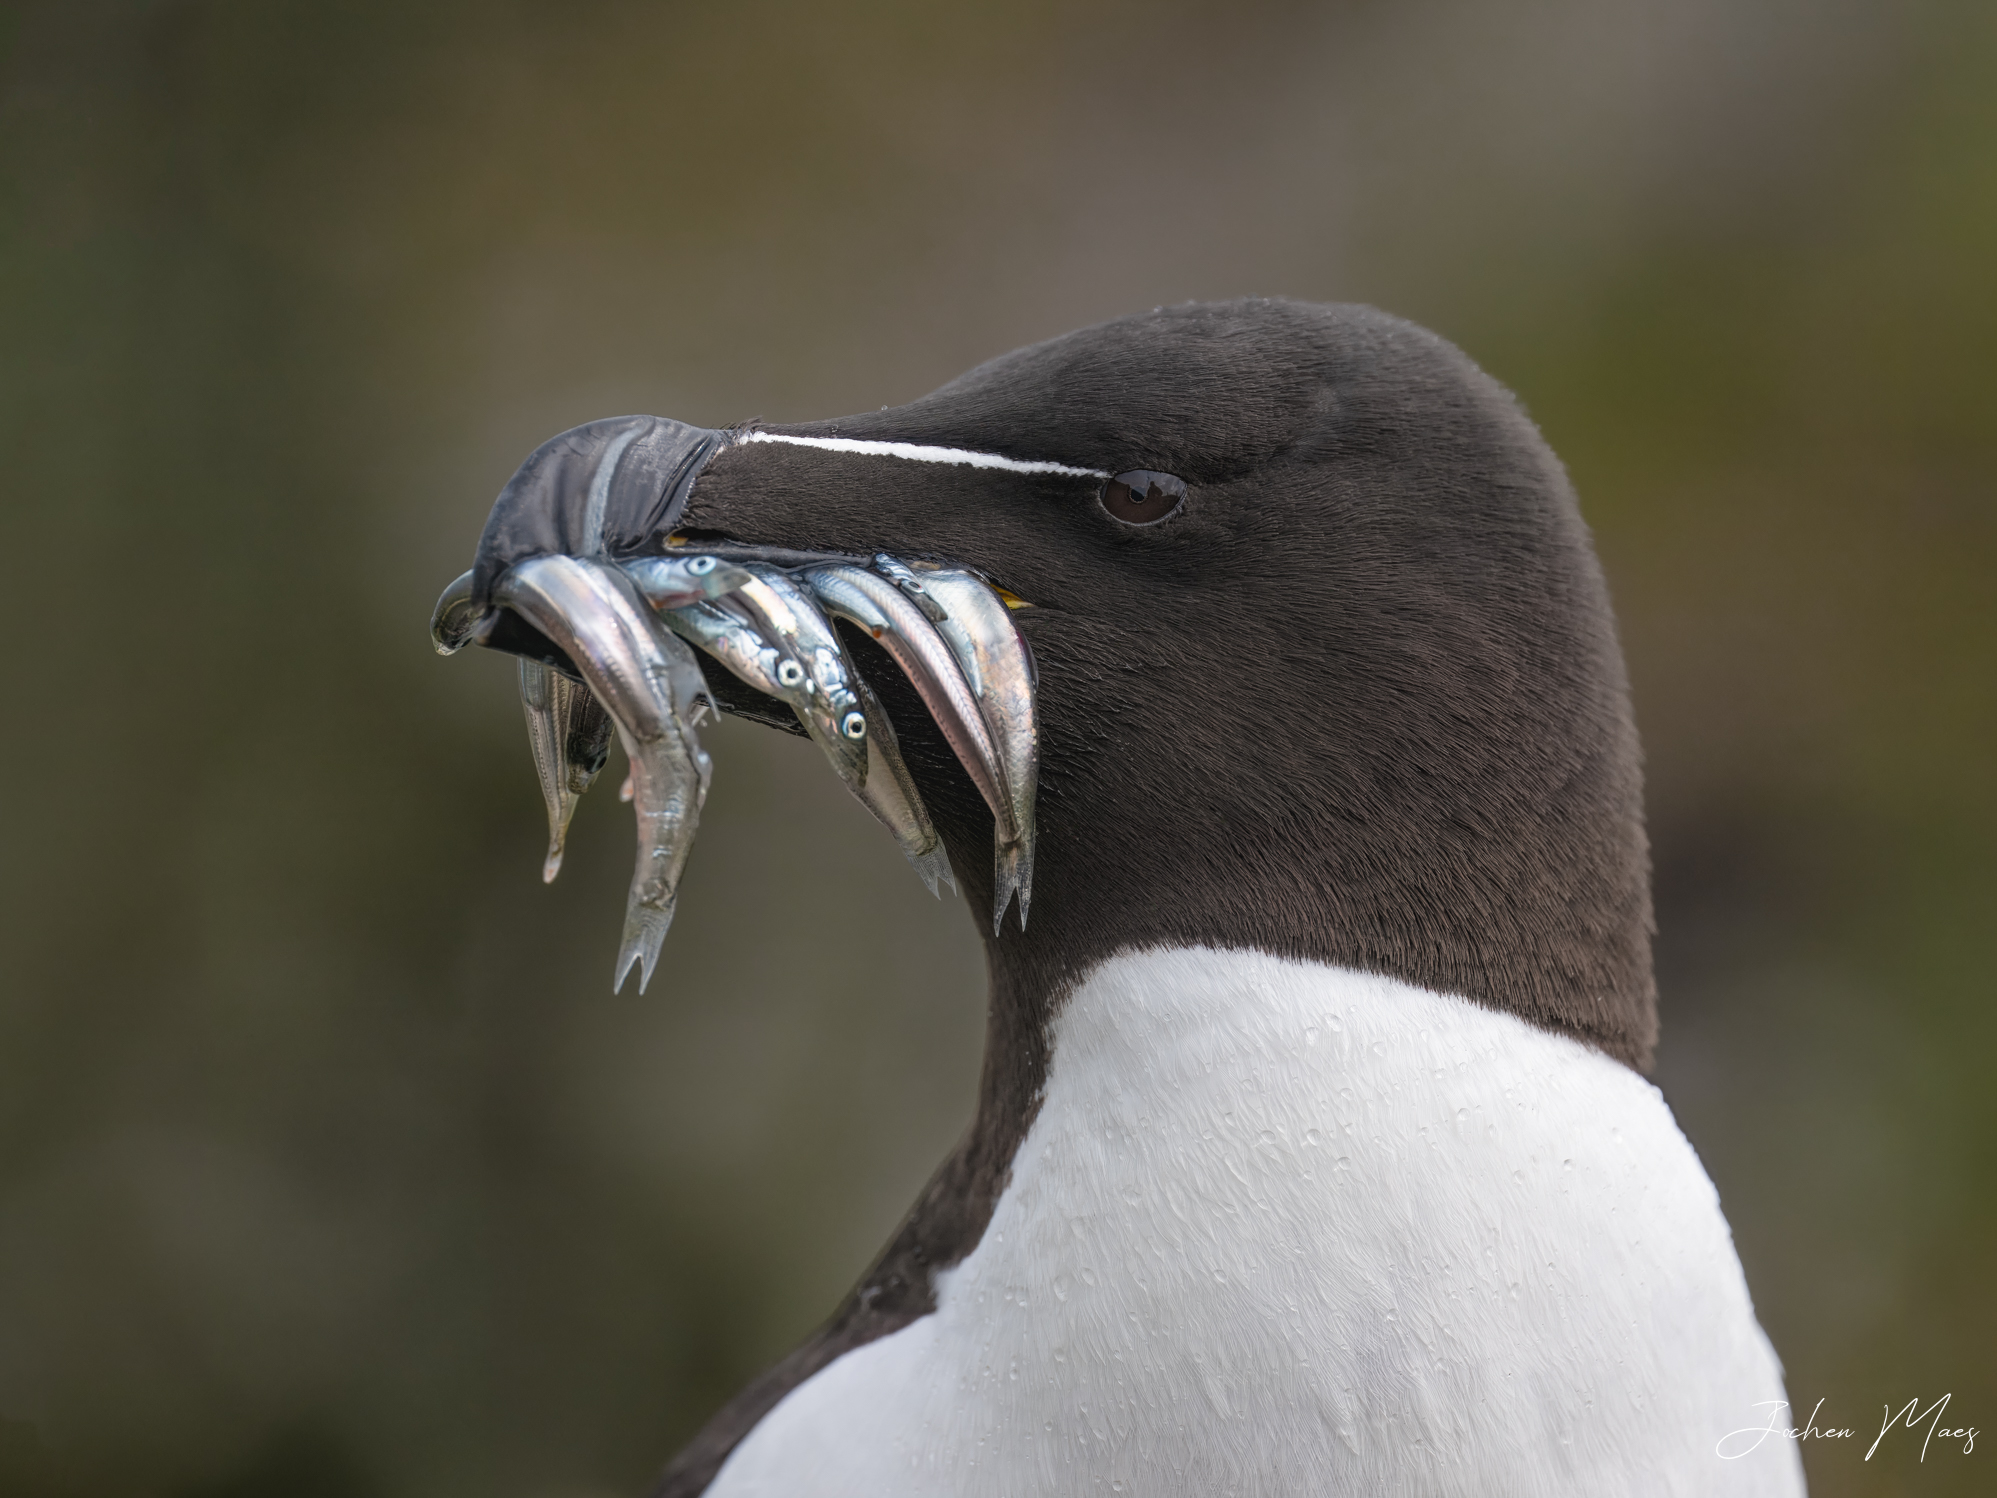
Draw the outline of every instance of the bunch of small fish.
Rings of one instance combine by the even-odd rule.
[[[630,764],[627,792],[638,817],[638,851],[614,986],[638,965],[642,993],[657,961],[712,773],[696,727],[718,705],[694,653],[695,647],[748,686],[790,708],[849,790],[887,827],[932,894],[955,883],[944,848],[896,743],[894,727],[840,641],[834,620],[844,620],[880,644],[907,676],[994,816],[997,931],[1015,896],[1023,930],[1030,900],[1038,758],[1033,660],[999,593],[972,572],[877,555],[868,562],[832,557],[782,565],[744,547],[739,555],[679,552],[623,562],[555,554],[529,558],[500,576],[484,615],[472,608],[470,572],[445,589],[432,620],[432,640],[443,655],[490,639],[504,611],[513,612],[555,648],[542,659],[520,657],[520,690],[550,828],[544,880],[557,876],[573,809],[606,762],[614,731]]]

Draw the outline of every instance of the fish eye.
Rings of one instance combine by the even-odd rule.
[[[1178,510],[1186,495],[1186,485],[1181,479],[1167,473],[1145,470],[1133,470],[1116,475],[1105,483],[1100,496],[1102,507],[1115,519],[1131,525],[1148,525],[1163,519]]]
[[[695,576],[703,576],[713,571],[716,564],[714,557],[704,556],[691,559],[688,564],[688,571]]]
[[[804,670],[795,660],[785,659],[778,664],[777,677],[780,683],[787,687],[796,687],[804,680]]]
[[[864,717],[859,711],[847,713],[841,724],[842,733],[849,739],[857,741],[863,739],[866,733],[866,725]]]

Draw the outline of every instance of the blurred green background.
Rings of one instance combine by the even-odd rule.
[[[1093,320],[1181,299],[1259,293],[1370,301],[1438,328],[1520,392],[1572,469],[1617,594],[1649,753],[1665,1027],[1658,1077],[1718,1184],[1795,1400],[1872,1431],[1885,1404],[1954,1394],[1949,1419],[1993,1431],[1977,1452],[1839,1443],[1806,1452],[1817,1494],[1986,1494],[1997,1457],[1997,793],[1997,7],[1984,0],[1670,0],[1296,4],[330,3],[59,3],[0,7],[0,370],[7,661],[0,911],[0,1492],[178,1498],[633,1495],[714,1405],[831,1309],[968,1117],[981,1034],[982,964],[965,910],[931,901],[804,743],[731,721],[711,734],[717,780],[662,974],[648,998],[608,993],[632,833],[612,793],[585,805],[561,882],[539,884],[543,825],[507,661],[432,656],[424,624],[513,466],[547,434],[607,413],[802,420],[908,400],[983,358]]]

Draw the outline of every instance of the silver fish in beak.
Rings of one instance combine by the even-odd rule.
[[[766,563],[747,562],[752,580],[731,595],[730,602],[738,606],[766,639],[803,667],[809,692],[799,718],[851,789],[859,794],[867,779],[866,717],[852,683],[856,676],[833,627],[799,583],[778,567]]]
[[[550,842],[543,868],[544,883],[557,877],[563,857],[566,834],[575,806],[606,762],[613,730],[612,721],[588,688],[550,665],[522,658],[519,664],[520,693],[529,731],[530,746],[548,815]]]
[[[833,563],[805,569],[797,577],[825,610],[856,625],[884,647],[913,683],[955,754],[992,811],[1003,842],[1014,839],[1011,803],[1004,786],[1000,760],[975,698],[951,648],[916,603],[890,580],[858,566]]]
[[[707,697],[707,686],[690,649],[660,625],[630,579],[611,564],[566,556],[543,556],[521,562],[504,573],[493,588],[494,603],[519,615],[568,656],[614,724],[630,763],[638,830],[637,861],[627,905],[627,918],[614,976],[618,989],[634,964],[640,968],[640,993],[647,987],[675,907],[676,893],[711,777],[711,762],[695,735],[696,703]]]
[[[961,570],[911,568],[882,555],[871,570],[834,562],[804,569],[797,576],[828,611],[857,625],[883,646],[908,676],[992,812],[996,831],[994,925],[995,931],[1016,894],[1022,930],[1030,904],[1038,750],[1032,661],[1003,601],[981,579]]]
[[[670,630],[717,661],[744,684],[793,708],[802,723],[812,693],[803,668],[790,654],[765,640],[754,624],[740,613],[717,602],[702,602],[660,611],[660,619]]]
[[[942,884],[956,892],[956,882],[943,844],[901,753],[893,725],[864,678],[856,675],[853,682],[870,725],[867,741],[869,768],[866,783],[857,793],[862,802],[892,834],[907,859],[932,894],[940,898]]]
[[[622,568],[651,607],[660,611],[674,610],[725,596],[753,580],[753,575],[737,564],[710,555],[645,557],[624,563]]]
[[[522,657],[519,666],[519,686],[532,754],[549,822],[549,848],[543,866],[543,882],[553,882],[563,861],[566,833],[576,805],[605,764],[613,728],[610,718],[585,685],[543,661]],[[484,619],[472,603],[473,574],[467,571],[446,588],[433,613],[431,632],[435,649],[448,656],[476,640]]]
[[[946,617],[937,624],[938,633],[950,647],[994,745],[1007,813],[997,817],[995,928],[1001,923],[1009,901],[1016,893],[1020,928],[1025,930],[1031,895],[1039,751],[1034,705],[1035,669],[1031,654],[1011,617],[1011,610],[982,579],[959,569],[922,569],[917,574],[924,595],[940,607]]]
[[[773,723],[791,720],[820,747],[844,785],[885,826],[932,893],[955,881],[949,858],[883,704],[842,645],[836,619],[866,633],[902,671],[993,816],[996,932],[1015,899],[1024,931],[1031,890],[1039,748],[1031,657],[1001,595],[975,573],[925,562],[759,546],[717,536],[695,549],[672,527],[702,466],[736,438],[652,417],[620,417],[578,427],[543,444],[521,467],[495,504],[472,569],[443,592],[432,616],[432,640],[442,654],[473,643],[519,655],[521,696],[550,831],[543,878],[556,877],[575,805],[603,767],[613,731],[631,760],[627,791],[638,821],[638,849],[614,980],[639,967],[641,992],[654,972],[712,772],[694,728],[708,710],[726,710]],[[725,673],[705,677],[696,649]]]
[[[857,786],[843,774],[848,755],[843,741],[831,759],[851,791],[888,829],[932,894],[940,894],[939,884],[956,885],[939,838],[901,754],[893,728],[872,690],[841,653],[842,665],[868,727],[865,739],[866,775]],[[809,734],[819,708],[816,685],[789,647],[770,644],[741,603],[706,601],[660,611],[667,627],[708,654],[744,684],[789,706]],[[630,569],[648,598],[655,596],[645,582],[655,561],[647,558]],[[796,618],[799,606],[791,600],[784,604]],[[737,567],[735,573],[746,580],[750,575]]]

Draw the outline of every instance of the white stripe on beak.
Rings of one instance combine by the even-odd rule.
[[[954,448],[899,442],[836,438],[807,437],[752,430],[739,435],[738,443],[771,442],[859,455],[891,457],[908,460],[993,469],[1026,474],[1055,474],[1082,477],[1109,478],[1108,471],[1070,466],[1059,462],[1019,460],[998,455]]]

